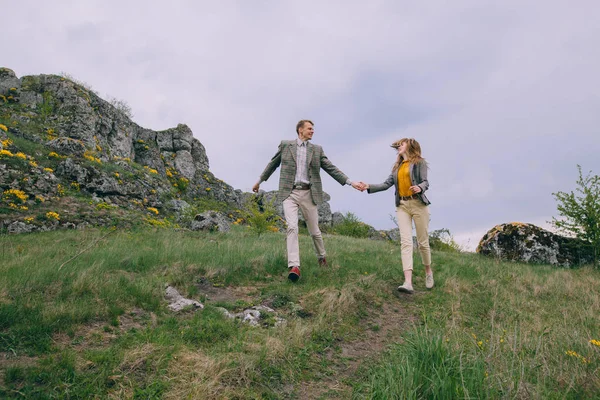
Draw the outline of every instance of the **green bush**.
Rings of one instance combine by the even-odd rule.
[[[265,202],[263,196],[254,196],[245,203],[243,212],[245,221],[247,222],[253,232],[255,232],[258,236],[269,231],[278,232],[279,230],[277,223],[281,218],[277,215],[274,203],[274,199],[269,202]]]
[[[338,224],[334,228],[334,233],[341,235],[353,237],[358,238],[367,238],[369,235],[370,227],[366,224],[361,221],[356,215],[348,211],[343,217],[342,222]]]
[[[457,243],[455,241],[448,228],[443,228],[430,232],[429,237],[430,247],[432,250],[450,252],[461,252],[462,250],[461,246]]]

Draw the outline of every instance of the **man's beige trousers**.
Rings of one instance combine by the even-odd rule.
[[[284,214],[287,225],[287,245],[288,267],[296,266],[300,266],[300,258],[298,234],[298,210],[300,209],[304,217],[310,234],[313,240],[317,256],[320,258],[326,256],[322,235],[318,225],[318,212],[317,207],[313,202],[310,194],[310,190],[300,190],[294,189],[288,198],[283,201]]]
[[[409,200],[401,200],[400,205],[396,209],[396,215],[400,233],[401,249],[401,257],[403,270],[413,270],[413,250],[412,227],[412,221],[414,220],[419,251],[420,252],[423,265],[431,265],[431,256],[428,233],[429,219],[430,221],[429,207],[425,205],[418,199],[413,199]]]

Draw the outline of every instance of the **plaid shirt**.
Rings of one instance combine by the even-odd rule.
[[[281,164],[278,195],[277,197],[279,201],[283,201],[290,195],[296,178],[298,167],[298,145],[297,140],[285,140],[280,143],[277,151],[260,176],[260,182],[266,181]],[[313,202],[317,205],[323,203],[323,192],[320,172],[321,168],[342,185],[348,184],[349,180],[347,176],[328,160],[321,146],[306,141],[306,163],[301,163],[307,166],[308,181],[311,185],[310,191]]]

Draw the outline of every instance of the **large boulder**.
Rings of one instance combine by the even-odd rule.
[[[476,251],[481,254],[498,258],[503,260],[557,265],[566,267],[593,262],[593,252],[589,245],[579,240],[558,235],[531,224],[514,222],[497,225],[486,233],[481,240]]]

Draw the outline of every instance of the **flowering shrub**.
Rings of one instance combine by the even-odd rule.
[[[46,130],[47,140],[52,140],[57,138],[58,136],[52,128],[49,128]]]
[[[170,221],[166,220],[161,220],[150,217],[148,217],[144,219],[145,222],[152,226],[160,228],[165,228],[172,227],[173,225]],[[173,226],[177,228],[177,225]]]
[[[248,200],[245,204],[243,215],[250,228],[259,236],[263,233],[270,231],[275,232],[279,230],[276,224],[279,219],[277,215],[273,200],[270,202],[264,202],[262,197],[255,197]],[[239,224],[239,218],[234,224]]]
[[[28,195],[24,192],[20,190],[16,189],[9,189],[5,191],[4,190],[2,197],[4,199],[8,201],[17,201],[17,200],[22,203],[26,202],[28,198]]]
[[[6,132],[8,131],[8,129],[5,125],[1,124],[0,125],[0,129]]]
[[[48,154],[48,157],[60,159],[67,158],[67,156],[64,156],[60,155],[57,153],[53,151]]]
[[[102,162],[99,158],[95,157],[94,154],[89,151],[85,151],[83,157],[89,161],[94,162],[101,164]]]
[[[60,220],[60,216],[58,213],[50,211],[46,213],[46,218],[49,220],[54,220],[58,221]]]
[[[159,213],[158,209],[157,209],[153,207],[147,207],[147,210],[155,214],[156,215],[160,214]]]

